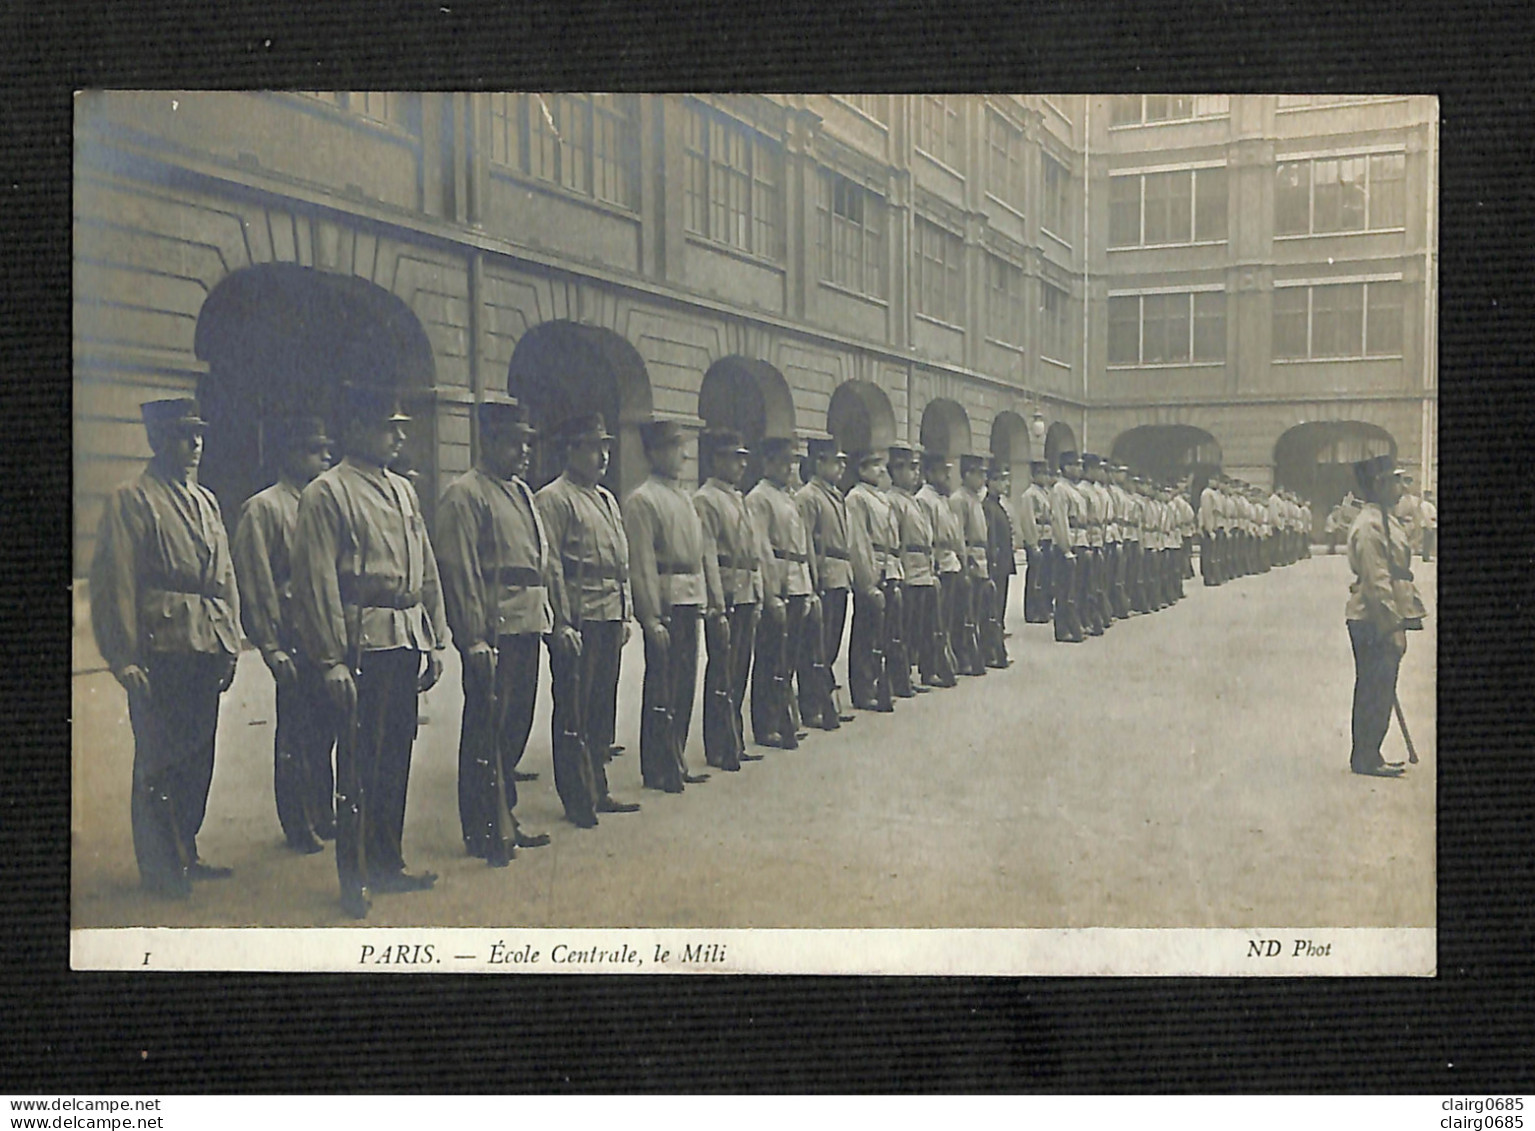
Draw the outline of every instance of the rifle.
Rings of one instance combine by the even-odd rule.
[[[343,605],[347,636],[347,665],[354,682],[354,695],[337,731],[337,764],[349,767],[345,783],[338,782],[337,823],[348,825],[351,836],[349,865],[353,872],[360,908],[366,914],[368,873],[366,847],[366,819],[364,774],[359,763],[360,732],[359,701],[362,670],[361,624],[362,606],[358,605]],[[343,901],[347,900],[350,893],[343,889]],[[340,851],[341,837],[338,831],[337,846]],[[360,567],[357,576],[362,576]]]
[[[509,814],[502,773],[501,746],[501,723],[497,687],[497,676],[499,665],[498,634],[491,631],[491,670],[487,685],[482,690],[491,723],[489,741],[481,744],[475,759],[478,781],[486,862],[491,867],[507,867],[514,854],[514,845],[508,842],[506,823]],[[485,578],[481,569],[481,589],[482,609],[489,613],[489,596],[483,585]]]
[[[1393,705],[1395,716],[1401,730],[1408,750],[1410,764],[1417,764],[1419,759],[1406,724],[1398,696],[1394,695],[1393,700]]]
[[[560,727],[556,739],[556,765],[573,764],[583,769],[582,781],[591,783],[586,791],[588,798],[596,787],[591,777],[591,758],[585,735],[586,729],[582,665],[584,661],[585,643],[583,639],[581,655],[564,657],[556,663],[551,649],[551,676],[558,684],[556,694],[558,701],[569,706],[560,712]],[[582,605],[584,593],[585,541],[583,529],[579,534],[574,596],[567,593],[571,626],[580,637],[584,623]],[[593,804],[600,799],[591,799]]]

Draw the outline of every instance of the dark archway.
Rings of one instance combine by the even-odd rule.
[[[999,462],[1013,468],[1025,465],[1032,459],[1032,444],[1028,424],[1020,414],[1012,411],[1005,411],[998,414],[992,423],[990,443],[991,455]]]
[[[603,483],[620,498],[645,478],[647,471],[637,426],[652,417],[651,387],[643,359],[632,345],[612,330],[566,321],[550,321],[530,328],[517,343],[508,369],[507,392],[527,405],[531,422],[538,430],[528,482],[536,489],[559,475],[563,457],[553,439],[553,430],[567,418],[584,412],[601,412],[616,439],[610,467]]]
[[[210,366],[197,390],[209,427],[199,480],[216,493],[227,522],[235,523],[243,500],[276,478],[265,442],[265,421],[276,415],[315,412],[331,420],[336,389],[344,381],[379,384],[400,390],[414,419],[403,456],[420,475],[417,487],[426,508],[435,502],[435,406],[430,397],[412,397],[411,390],[430,390],[435,374],[431,345],[417,317],[401,299],[369,281],[292,264],[265,264],[239,270],[215,286],[200,310],[194,338],[195,354]]]
[[[1275,484],[1291,489],[1311,503],[1315,536],[1319,534],[1329,512],[1350,491],[1358,491],[1351,464],[1376,455],[1397,454],[1397,443],[1390,433],[1379,426],[1359,421],[1317,421],[1297,425],[1284,432],[1275,443]]]
[[[1135,473],[1166,481],[1192,476],[1198,481],[1207,481],[1209,476],[1219,471],[1222,461],[1222,450],[1214,436],[1205,430],[1189,425],[1145,425],[1132,428],[1115,438],[1111,455],[1116,462],[1128,465]]]
[[[861,452],[886,449],[896,441],[896,424],[893,409],[885,392],[874,383],[849,379],[836,388],[828,406],[827,429],[843,450],[854,456]],[[856,459],[850,459],[843,483],[844,488],[850,488],[858,479]]]
[[[1045,459],[1053,471],[1057,469],[1059,456],[1062,452],[1078,450],[1075,434],[1070,426],[1061,421],[1055,421],[1049,425],[1045,438]]]
[[[928,402],[923,412],[920,429],[920,443],[924,450],[956,458],[971,451],[971,432],[968,416],[962,406],[950,399],[939,398]]]
[[[749,490],[761,475],[762,463],[758,448],[761,440],[767,435],[794,436],[795,416],[791,392],[781,373],[767,362],[733,355],[715,362],[705,374],[699,392],[698,415],[707,428],[732,428],[740,432],[752,452],[741,485],[742,492]],[[698,478],[700,483],[708,477],[709,469],[700,452]]]

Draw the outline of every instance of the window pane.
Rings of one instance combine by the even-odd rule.
[[[1372,156],[1370,160],[1370,187],[1369,224],[1371,228],[1391,228],[1405,226],[1405,196],[1404,192],[1405,154],[1398,153]]]
[[[1276,235],[1294,235],[1305,234],[1310,231],[1310,195],[1311,163],[1307,161],[1278,164],[1277,169],[1276,198]]]
[[[1230,106],[1230,95],[1200,95],[1195,97],[1194,104],[1194,113],[1196,117],[1208,117],[1225,115],[1229,114]]]
[[[1169,115],[1169,98],[1165,95],[1146,95],[1145,100],[1145,120],[1149,122],[1166,120]]]
[[[1225,292],[1198,292],[1193,295],[1194,313],[1194,341],[1193,360],[1198,361],[1221,361],[1225,360],[1226,335]]]
[[[1136,295],[1109,298],[1108,354],[1109,364],[1134,364],[1138,363],[1140,321],[1139,312],[1139,299]]]
[[[1195,171],[1196,211],[1196,240],[1218,240],[1227,238],[1227,178],[1225,168],[1206,168]]]
[[[1142,95],[1119,95],[1111,97],[1111,124],[1116,126],[1123,125],[1134,125],[1141,123],[1141,107]]]
[[[1168,111],[1167,116],[1169,120],[1180,120],[1192,117],[1193,111],[1193,96],[1168,96]]]
[[[1366,160],[1363,156],[1341,160],[1338,164],[1339,170],[1339,220],[1340,230],[1351,231],[1363,230],[1365,226],[1365,188]]]
[[[1188,361],[1190,357],[1190,300],[1192,296],[1187,294],[1163,295],[1166,324],[1166,360],[1171,362]]]
[[[1109,246],[1114,247],[1137,246],[1140,242],[1140,201],[1141,179],[1139,175],[1110,177],[1110,217]]]
[[[1290,359],[1304,359],[1307,355],[1307,310],[1308,288],[1302,287],[1275,288],[1273,292],[1273,354],[1275,358]]]
[[[1374,355],[1396,355],[1402,353],[1403,323],[1403,285],[1398,282],[1378,282],[1368,284],[1368,336],[1367,353]]]
[[[1147,364],[1168,361],[1167,332],[1167,295],[1147,295],[1142,297],[1142,361]]]
[[[1145,242],[1150,245],[1188,242],[1191,235],[1192,177],[1190,172],[1171,172],[1146,175],[1144,179],[1146,197]]]
[[[1312,357],[1320,358],[1337,357],[1356,357],[1362,355],[1363,303],[1363,286],[1359,284],[1321,286],[1312,288],[1313,296]]]
[[[1339,181],[1339,162],[1335,159],[1313,161],[1314,199],[1313,232],[1331,232],[1341,230],[1341,191]]]

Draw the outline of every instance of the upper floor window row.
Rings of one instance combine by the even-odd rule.
[[[699,103],[691,103],[686,108],[684,126],[684,224],[686,231],[766,259],[782,260],[785,253],[783,202],[783,148],[749,127]]]
[[[491,94],[491,162],[584,196],[632,210],[639,208],[638,103],[633,95],[576,94]]]
[[[373,121],[404,128],[406,124],[406,100],[409,96],[401,92],[391,91],[304,91],[299,93],[326,103],[334,107]]]
[[[1230,112],[1230,95],[1116,95],[1111,100],[1110,127],[1133,126],[1227,116]]]
[[[1400,356],[1403,346],[1404,285],[1398,280],[1275,287],[1273,303],[1272,340],[1275,360],[1346,359],[1374,356]]]
[[[844,94],[837,96],[856,108],[868,117],[881,124],[889,124],[889,94]]]
[[[1052,157],[1044,156],[1042,160],[1042,174],[1041,227],[1056,238],[1069,243],[1071,216],[1071,177],[1068,169]]]
[[[919,98],[916,144],[918,148],[930,156],[956,170],[962,169],[962,117],[959,97],[950,95],[924,95]]]
[[[825,280],[858,293],[877,298],[885,298],[886,256],[886,204],[883,198],[839,174],[825,170],[820,179],[819,209],[822,256],[822,276]]]
[[[965,318],[966,302],[963,268],[964,249],[962,237],[918,215],[913,228],[915,277],[912,281],[914,306],[918,313],[952,325],[961,325]]]
[[[1279,163],[1276,172],[1276,235],[1301,235],[1402,228],[1405,224],[1405,153],[1393,153],[1306,159]]]
[[[1111,176],[1109,242],[1111,248],[1172,245],[1227,239],[1227,178],[1224,166],[1195,169]]]
[[[1024,210],[1026,191],[1026,164],[1024,150],[1025,132],[992,109],[986,112],[988,160],[987,191],[1021,214]]]

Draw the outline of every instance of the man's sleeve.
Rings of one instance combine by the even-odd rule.
[[[348,644],[344,609],[340,598],[337,565],[340,549],[339,535],[341,516],[334,495],[318,480],[304,491],[300,499],[294,543],[290,551],[297,635],[305,650],[323,670],[346,660]]]
[[[1391,586],[1390,570],[1383,539],[1372,523],[1356,522],[1350,532],[1348,545],[1350,564],[1358,579],[1358,593],[1364,605],[1367,618],[1383,634],[1389,634],[1401,627],[1402,620],[1396,609]]]
[[[237,585],[240,595],[241,620],[247,637],[265,656],[281,649],[281,599],[271,569],[268,522],[275,516],[253,497],[244,504],[231,547]]]
[[[762,495],[754,492],[747,495],[746,500],[748,517],[758,541],[762,575],[765,594],[770,593],[776,596],[783,596],[786,587],[787,563],[777,558],[770,535],[771,525],[771,508]]]
[[[479,551],[479,513],[471,493],[455,485],[449,488],[439,504],[435,545],[444,612],[455,645],[461,652],[478,643],[489,643],[486,630],[487,619],[483,601],[483,569]]]
[[[630,495],[623,510],[624,526],[629,548],[630,584],[636,615],[643,625],[660,620],[663,615],[655,550],[656,517],[651,507],[644,499]]]
[[[693,496],[692,502],[698,517],[702,538],[702,563],[709,611],[722,611],[726,608],[719,563],[719,540],[717,535],[718,517],[714,510],[700,493]]]
[[[114,674],[131,665],[141,665],[137,615],[137,582],[135,565],[137,536],[143,525],[133,511],[131,489],[123,488],[108,498],[98,529],[96,545],[90,575],[91,620],[99,651]]]
[[[879,588],[879,571],[876,567],[870,525],[872,511],[861,496],[850,495],[848,501],[849,550],[852,568],[854,585],[859,592],[871,594]]]

